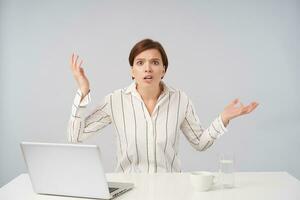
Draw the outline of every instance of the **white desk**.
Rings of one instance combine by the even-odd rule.
[[[241,172],[235,174],[236,188],[223,190],[219,189],[215,189],[207,192],[194,192],[190,182],[188,173],[158,174],[107,174],[108,181],[121,181],[126,182],[130,181],[135,183],[135,188],[132,190],[116,198],[119,200],[127,199],[150,200],[187,200],[191,199],[226,200],[260,200],[258,199],[267,200],[300,200],[300,181],[285,172]],[[0,188],[0,200],[69,200],[72,199],[81,200],[84,198],[75,198],[46,195],[38,195],[33,192],[28,174],[22,174],[7,184]]]

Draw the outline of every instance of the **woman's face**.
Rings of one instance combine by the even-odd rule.
[[[156,49],[149,49],[144,51],[137,55],[134,59],[133,65],[131,68],[131,75],[136,81],[139,85],[144,86],[151,86],[159,84],[161,79],[165,74],[165,68],[163,64],[160,52]]]

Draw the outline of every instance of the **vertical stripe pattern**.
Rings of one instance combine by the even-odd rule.
[[[121,99],[122,112],[123,120],[123,128],[126,144],[126,155],[128,160],[131,166],[132,162],[129,158],[128,153],[128,148],[129,150],[128,146],[128,142],[126,130],[125,116],[124,109],[123,97],[123,93],[122,90],[120,95]]]
[[[191,145],[198,151],[204,151],[212,146],[215,140],[227,131],[223,124],[221,117],[219,115],[205,130],[201,125],[192,102],[184,92],[167,86],[164,82],[160,82],[163,86],[163,90],[155,104],[154,108],[149,107],[142,99],[136,88],[136,84],[134,81],[128,88],[116,90],[105,97],[100,105],[95,108],[92,112],[86,114],[88,105],[91,101],[89,93],[86,97],[82,97],[80,90],[77,91],[72,106],[72,111],[69,123],[68,132],[68,137],[69,141],[75,143],[80,142],[93,135],[101,133],[103,128],[112,123],[115,129],[117,148],[117,162],[116,171],[127,173],[132,172],[144,172],[148,173],[165,172],[181,172],[180,161],[178,155],[179,134],[182,132]],[[148,110],[154,110],[150,114]]]
[[[132,95],[130,95],[131,99],[131,103],[133,111],[134,123],[134,133],[135,139],[136,151],[136,155],[137,159],[136,164],[138,167],[139,163],[139,155],[137,141],[138,143],[137,138],[137,128],[136,117],[135,110],[133,102]]]

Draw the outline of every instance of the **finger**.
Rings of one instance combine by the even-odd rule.
[[[77,63],[79,56],[77,54],[75,61],[74,66],[75,64],[76,70],[78,70],[78,66]]]
[[[258,105],[258,103],[254,102],[252,102],[252,103],[248,105],[252,108],[256,108]]]
[[[82,59],[79,65],[79,68],[82,69],[81,67],[83,62],[83,61]]]
[[[81,69],[82,71],[83,69],[81,66],[83,62],[83,60],[81,60],[79,64],[76,65],[76,70],[81,73]]]
[[[253,111],[258,105],[257,103],[252,103],[248,106],[247,107],[246,114],[247,114]]]
[[[70,65],[72,70],[73,70],[73,66],[74,58],[74,54],[73,52],[70,60]]]
[[[247,108],[244,112],[243,114],[248,114],[253,111],[253,108],[249,107],[251,108]]]
[[[240,106],[241,107],[245,107],[243,103],[241,102],[239,102]]]
[[[71,65],[73,65],[74,57],[74,53],[72,53],[71,60]]]
[[[241,110],[241,114],[247,114],[249,112],[250,108],[249,106],[245,106],[247,107],[243,107]]]
[[[235,99],[231,102],[231,105],[234,105],[238,103],[239,101],[239,99],[237,98]]]
[[[235,99],[228,104],[225,108],[235,107],[233,106],[240,100],[237,98]]]
[[[252,112],[258,105],[258,103],[254,103],[252,104],[251,105],[251,111],[249,112]]]

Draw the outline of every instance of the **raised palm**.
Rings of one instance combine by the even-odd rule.
[[[79,56],[73,53],[71,59],[70,63],[71,65],[71,69],[74,77],[84,97],[87,93],[88,93],[90,88],[89,87],[89,83],[88,79],[85,74],[84,69],[81,67],[83,62],[82,59],[79,63]]]
[[[222,118],[224,123],[227,124],[229,121],[230,120],[239,116],[247,114],[253,111],[258,105],[258,103],[256,102],[251,102],[249,105],[245,106],[241,103],[239,99],[236,99],[234,100],[224,108],[224,110],[222,113]]]

